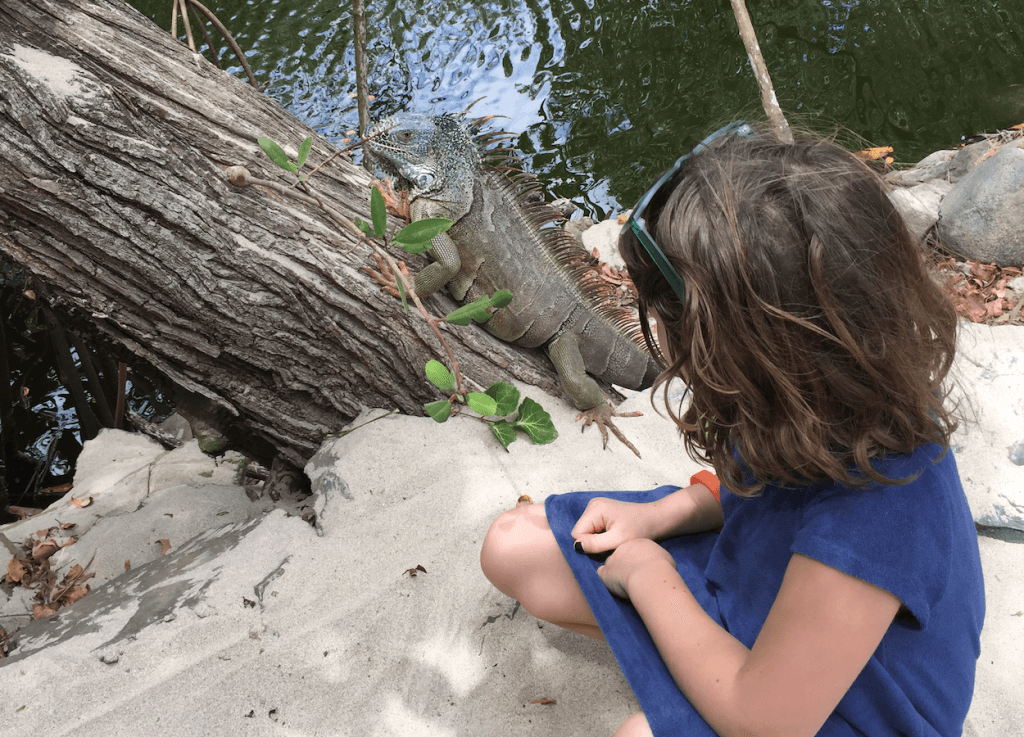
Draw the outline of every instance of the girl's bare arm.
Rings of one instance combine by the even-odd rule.
[[[636,540],[622,545],[598,572],[613,593],[628,597],[639,612],[679,688],[719,735],[784,735],[794,737],[815,735],[875,651],[901,604],[893,594],[797,553],[791,558],[780,591],[759,636],[750,651],[704,612],[680,578],[669,553],[647,540]]]

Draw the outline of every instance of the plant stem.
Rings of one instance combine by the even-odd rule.
[[[403,286],[408,294],[443,346],[451,364],[456,383],[456,392],[461,396],[465,396],[466,392],[458,361],[439,328],[440,322],[429,314],[418,297],[406,272],[399,268],[397,264],[389,254],[374,243],[375,252],[386,261],[393,272],[396,279],[400,279]]]

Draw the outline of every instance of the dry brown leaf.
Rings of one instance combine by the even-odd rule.
[[[34,545],[31,556],[34,560],[39,561],[45,560],[54,554],[59,549],[55,541],[47,539],[48,540],[41,541]]]
[[[94,498],[90,497],[84,499],[72,498],[71,502],[75,507],[79,508],[83,508],[87,507],[92,504]]]
[[[77,523],[71,522],[67,523],[59,523],[60,530],[67,530],[71,529],[75,527]]]
[[[49,536],[49,532],[48,528],[43,530],[39,530],[35,533],[37,538],[41,539],[45,538]]]
[[[161,555],[165,555],[171,547],[171,543],[170,543],[169,539],[161,539],[155,542],[161,543]]]
[[[61,546],[61,548],[65,548],[78,542],[78,538],[74,536],[70,536]]]
[[[516,505],[517,507],[529,505],[533,503],[532,499],[529,495],[523,494],[518,499]]]
[[[550,705],[557,704],[557,700],[550,698],[539,698],[531,701],[530,704]]]
[[[22,582],[26,572],[26,567],[21,559],[17,558],[13,558],[9,561],[5,578],[5,584],[10,585]]]
[[[51,616],[57,613],[59,606],[52,604],[35,604],[33,607],[33,611],[32,618],[35,620]]]
[[[862,159],[875,160],[881,159],[893,153],[894,149],[890,146],[883,146],[881,147],[874,147],[865,149],[854,153],[855,156]]]
[[[129,571],[131,567],[130,560],[126,558],[124,565],[124,567],[125,571]]]
[[[83,586],[73,586],[61,595],[59,599],[60,603],[64,605],[70,605],[77,601],[86,595],[90,590],[89,586],[85,585]]]

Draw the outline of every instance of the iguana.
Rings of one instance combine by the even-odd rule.
[[[441,216],[455,222],[449,230],[432,239],[430,253],[434,261],[415,276],[414,290],[424,297],[446,285],[455,300],[467,303],[505,288],[513,294],[513,301],[484,324],[486,330],[500,339],[527,347],[545,347],[563,386],[587,425],[597,423],[606,447],[607,427],[639,456],[638,452],[610,421],[616,414],[591,374],[609,382],[634,389],[649,387],[661,370],[644,349],[639,323],[631,311],[602,302],[602,282],[585,278],[592,268],[581,262],[582,249],[558,227],[546,227],[561,216],[538,196],[538,188],[521,169],[518,157],[507,148],[488,148],[498,134],[479,132],[485,117],[465,123],[465,114],[419,115],[401,114],[376,122],[367,132],[363,150],[383,172],[408,186],[410,221]]]

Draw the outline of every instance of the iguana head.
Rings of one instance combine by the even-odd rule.
[[[462,192],[472,185],[473,176],[480,163],[478,148],[469,131],[458,116],[447,114],[434,116],[400,113],[373,124],[366,133],[367,138],[379,134],[364,144],[364,151],[386,174],[406,180],[410,185],[414,195]]]

